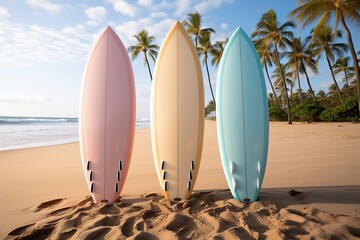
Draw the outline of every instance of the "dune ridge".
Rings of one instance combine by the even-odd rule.
[[[136,197],[120,198],[113,204],[104,203],[94,204],[90,196],[80,200],[76,204],[72,204],[68,199],[55,199],[42,203],[37,206],[24,210],[25,214],[35,214],[42,212],[42,219],[34,223],[19,227],[11,231],[6,235],[5,239],[150,239],[286,239],[360,239],[360,209],[347,216],[342,214],[333,214],[314,207],[304,207],[296,208],[284,207],[273,202],[271,195],[261,194],[259,201],[249,204],[244,204],[233,199],[229,190],[215,190],[215,191],[194,192],[189,200],[171,201],[165,200],[161,193],[150,193]],[[304,193],[293,194],[292,190],[286,194],[295,201],[303,202],[306,198]]]

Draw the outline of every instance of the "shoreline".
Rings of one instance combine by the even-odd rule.
[[[25,149],[32,148],[46,147],[53,146],[62,145],[72,143],[78,143],[79,141],[78,137],[75,137],[70,139],[56,140],[52,140],[44,142],[40,142],[23,144],[11,146],[4,147],[0,147],[0,152],[8,151]],[[359,124],[359,122],[306,122],[293,122],[292,126],[293,125],[302,125],[315,124],[313,125],[320,124],[328,124],[335,125],[341,128],[341,124]],[[279,121],[270,121],[269,124],[281,124],[288,125],[285,120],[281,122]],[[136,129],[150,129],[150,126],[137,126]],[[216,122],[216,120],[207,119],[204,121],[212,121]]]
[[[236,217],[239,229],[222,229],[224,233],[213,232],[213,236],[228,234],[234,234],[238,231],[269,236],[274,232],[282,231],[284,221],[299,220],[297,227],[310,233],[312,229],[306,229],[307,221],[312,217],[308,214],[315,214],[312,218],[331,224],[342,222],[341,214],[348,216],[359,225],[355,226],[360,232],[360,177],[358,173],[360,166],[359,156],[360,124],[344,123],[288,124],[281,122],[270,122],[270,141],[267,168],[259,200],[245,207],[240,203],[232,199],[223,172],[217,145],[216,122],[206,120],[202,158],[199,172],[192,199],[172,205],[162,199],[161,190],[154,167],[149,128],[136,129],[136,134],[131,164],[126,182],[119,201],[115,204],[95,205],[86,199],[89,194],[81,165],[79,142],[57,145],[5,151],[0,151],[0,188],[2,192],[0,196],[0,238],[16,238],[6,235],[20,226],[29,226],[15,232],[19,234],[31,233],[36,228],[41,229],[45,226],[54,226],[53,233],[59,230],[66,232],[65,226],[59,222],[53,224],[49,222],[61,219],[65,220],[77,217],[73,211],[85,211],[86,215],[93,213],[95,219],[83,222],[79,220],[80,228],[73,226],[75,236],[85,239],[85,234],[92,234],[84,230],[96,221],[101,222],[103,218],[120,219],[110,223],[115,225],[100,227],[108,234],[115,236],[125,236],[119,227],[129,226],[125,219],[140,221],[150,210],[155,212],[153,229],[144,229],[140,232],[135,229],[122,229],[129,237],[145,233],[154,234],[165,232],[171,235],[158,217],[163,216],[164,224],[174,221],[173,217],[193,221],[193,234],[200,234],[204,226],[196,222],[196,218],[202,219],[215,229],[225,219],[230,226],[235,226],[234,219],[229,216]],[[101,214],[113,206],[119,210],[118,214],[111,213]],[[225,211],[213,219],[206,214]],[[174,206],[190,206],[182,208],[177,212],[173,210]],[[236,216],[225,209],[235,207]],[[334,216],[322,221],[320,216]],[[263,228],[257,228],[256,222],[262,223]],[[255,222],[250,221],[247,216],[253,216]],[[293,215],[292,209],[297,209],[297,214]],[[195,215],[189,214],[190,210],[195,211]],[[262,214],[269,211],[269,216]],[[241,225],[244,220],[248,225]],[[143,226],[147,224],[144,219]],[[288,194],[293,189],[292,195]]]
[[[0,152],[7,151],[19,150],[32,148],[36,148],[53,146],[62,145],[79,142],[79,140],[77,139],[70,139],[68,140],[59,140],[44,142],[33,143],[17,145],[13,146],[6,147],[2,147],[0,148]]]
[[[0,147],[0,152],[4,151],[17,150],[32,148],[45,147],[51,146],[62,145],[66,144],[79,142],[79,138],[78,137],[74,137],[69,139],[56,140],[52,140],[44,142],[40,142],[21,144],[12,146]],[[143,129],[150,128],[149,126],[137,126],[136,129]]]

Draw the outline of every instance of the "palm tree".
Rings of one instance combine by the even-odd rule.
[[[335,77],[332,66],[331,62],[335,62],[335,55],[339,57],[343,57],[343,52],[348,50],[348,46],[344,43],[335,43],[336,36],[341,37],[341,33],[339,30],[335,33],[333,32],[331,27],[326,25],[321,28],[319,28],[317,32],[312,31],[313,33],[313,40],[312,45],[313,53],[320,57],[324,53],[335,85],[339,96],[340,102],[342,102],[342,98],[340,89]]]
[[[350,87],[356,88],[358,85],[358,81],[357,83],[356,79],[353,79],[350,83]]]
[[[274,93],[269,92],[268,95],[268,99],[269,107],[275,104],[276,105],[278,109],[280,109],[277,105],[278,104],[277,101],[278,101],[274,94]]]
[[[270,45],[274,50],[274,55],[277,66],[280,70],[281,78],[284,86],[286,85],[284,73],[282,71],[279,54],[278,47],[282,49],[286,49],[286,45],[290,45],[291,41],[290,40],[293,36],[292,32],[286,29],[295,27],[295,23],[291,21],[288,21],[281,25],[277,20],[277,15],[274,10],[270,10],[263,14],[260,20],[257,24],[257,30],[253,31],[252,38],[257,37],[256,44],[262,44],[266,46]],[[292,124],[290,106],[289,99],[287,91],[284,92],[287,107],[288,121],[289,124]]]
[[[319,20],[315,28],[315,34],[322,27],[328,23],[331,18],[331,16],[335,16],[335,32],[337,32],[339,21],[346,34],[352,58],[354,65],[354,69],[356,77],[357,82],[360,82],[360,74],[359,61],[356,56],[356,52],[354,46],[351,33],[347,25],[346,21],[352,22],[359,26],[360,26],[360,0],[298,0],[298,4],[301,4],[297,8],[290,12],[290,16],[295,17],[298,21],[303,22],[303,28],[314,22],[318,19]],[[360,115],[360,84],[358,84],[357,93],[358,93],[359,117]]]
[[[301,59],[301,51],[302,46],[300,37],[298,38],[294,38],[293,37],[292,42],[290,45],[290,51],[285,52],[285,54],[288,58],[288,62],[287,64],[292,67],[294,72],[295,78],[298,82],[298,93],[300,101],[301,103],[302,101],[301,85],[300,80],[299,67]]]
[[[306,99],[310,99],[311,98],[316,101],[316,96],[314,99],[315,93],[310,89],[309,88],[305,94]]]
[[[295,94],[293,91],[293,90],[296,84],[297,76],[296,72],[291,66],[289,63],[285,63],[284,66],[283,71],[285,75],[285,78],[287,78],[287,82],[289,86],[290,84],[290,97],[289,97],[291,105],[296,104],[298,103],[293,100],[295,100],[299,99],[299,103],[301,103],[304,96],[304,94],[301,88],[301,86]],[[291,83],[289,82],[291,79]]]
[[[268,72],[268,66],[271,67],[272,67],[273,57],[272,53],[269,47],[271,46],[259,45],[261,44],[256,44],[255,46],[256,48],[261,61],[262,66],[265,68],[265,71],[271,87],[276,104],[277,108],[280,109],[280,105],[278,100],[276,96],[275,90]]]
[[[317,94],[316,96],[320,99],[325,99],[327,96],[328,95],[324,92],[326,91],[320,90]]]
[[[206,32],[210,32],[215,33],[215,30],[211,28],[201,28],[202,22],[202,16],[196,11],[193,13],[191,13],[187,14],[188,18],[188,20],[183,20],[182,23],[185,28],[186,28],[188,33],[194,35],[195,47],[198,47],[198,41],[202,33]]]
[[[210,52],[212,56],[211,63],[211,64],[216,66],[217,68],[220,63],[221,58],[223,54],[225,47],[228,41],[228,37],[225,41],[216,41],[216,42],[213,46],[213,47]]]
[[[327,96],[329,96],[330,100],[330,101],[334,103],[335,101],[335,104],[330,104],[333,105],[339,105],[340,102],[337,100],[335,100],[339,98],[336,98],[336,95],[338,95],[338,91],[337,87],[334,83],[332,84],[331,84],[328,90],[328,92]],[[332,100],[334,101],[331,101]]]
[[[209,101],[209,102],[205,109],[205,116],[206,116],[212,112],[214,112],[216,107],[216,106],[213,100]]]
[[[216,103],[212,87],[211,82],[208,65],[208,56],[213,48],[213,46],[210,39],[211,37],[211,32],[203,32],[202,34],[201,32],[201,36],[199,39],[199,45],[197,48],[197,49],[199,56],[203,56],[203,63],[206,67],[207,75],[212,97],[215,104],[216,106]]]
[[[316,94],[318,95],[316,95],[318,100],[321,104],[322,106],[327,107],[329,105],[327,97],[328,94],[325,93],[325,91],[321,90]]]
[[[151,59],[152,59],[154,63],[158,53],[159,46],[155,44],[153,44],[154,38],[155,40],[154,36],[149,36],[147,31],[143,29],[138,34],[133,36],[137,40],[137,44],[132,46],[128,47],[128,52],[131,53],[132,60],[133,60],[138,56],[140,52],[143,52],[144,56],[144,65],[148,65],[147,66],[151,81],[152,81],[152,75],[147,55],[149,55]]]
[[[300,71],[298,72],[306,76],[307,83],[310,90],[310,93],[313,99],[316,100],[316,98],[310,82],[310,80],[307,72],[307,68],[309,68],[313,73],[317,74],[318,72],[317,63],[313,55],[312,50],[310,47],[309,42],[309,38],[304,41],[301,40],[301,37],[297,38],[294,38],[291,46],[291,51],[287,52],[286,55],[287,55],[289,59],[289,63],[293,64],[292,65],[296,65],[296,67],[294,70]],[[299,87],[300,89],[300,85],[299,83]]]
[[[287,70],[290,70],[288,69],[288,65],[281,64],[279,69],[277,66],[274,70],[273,74],[271,77],[276,80],[274,82],[275,88],[280,94],[281,95],[287,95],[288,90],[289,90],[287,86],[288,84],[290,87],[290,91],[292,94],[292,89],[294,85],[294,81],[292,79],[293,73]],[[283,77],[283,75],[285,79],[285,83],[284,85]],[[287,104],[286,99],[285,97],[285,105]]]
[[[345,82],[348,87],[349,85],[349,76],[352,76],[352,73],[354,69],[354,67],[350,67],[349,65],[350,57],[342,57],[338,59],[337,59],[336,63],[333,66],[334,75],[335,74],[344,73],[344,76],[343,81]]]

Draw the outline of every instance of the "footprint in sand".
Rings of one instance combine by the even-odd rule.
[[[9,233],[7,234],[11,236],[17,235],[20,235],[25,232],[28,228],[34,225],[35,224],[31,224],[23,226],[17,228],[13,230]]]
[[[86,231],[82,236],[78,236],[80,237],[79,239],[89,240],[100,239],[105,239],[106,234],[108,234],[111,230],[111,228],[109,227],[97,227],[95,228],[91,228],[93,229]]]
[[[159,240],[159,238],[152,234],[147,232],[140,232],[136,234],[132,237],[127,239],[132,240]]]
[[[58,216],[63,215],[67,213],[69,213],[75,209],[75,207],[66,207],[64,208],[58,209],[50,213],[49,212],[49,216]]]
[[[57,205],[64,200],[66,199],[55,199],[53,200],[47,201],[42,203],[36,207],[35,212],[41,211],[42,210],[48,208],[55,207],[53,206]]]
[[[106,216],[103,216],[94,223],[93,226],[118,226],[120,222],[120,216],[116,215],[114,216],[110,216],[104,215]]]
[[[299,200],[304,200],[307,196],[307,194],[302,192],[297,191],[293,189],[292,188],[289,192],[288,190],[288,194],[293,197]]]
[[[108,214],[113,215],[119,215],[120,213],[120,209],[113,204],[108,204],[103,206],[99,209],[99,213],[104,215]]]
[[[134,226],[135,222],[137,219],[137,217],[135,216],[131,217],[129,217],[122,226],[121,228],[121,232],[127,237],[130,237],[134,235]]]
[[[46,225],[44,226],[38,227],[28,230],[27,230],[18,237],[15,239],[36,239],[38,240],[47,239],[55,227],[54,225]]]

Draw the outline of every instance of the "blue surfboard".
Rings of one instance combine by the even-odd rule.
[[[263,180],[267,161],[269,128],[267,100],[266,89],[263,72],[258,55],[253,44],[248,36],[241,28],[237,28],[229,40],[223,54],[218,71],[216,109],[218,138],[220,154],[223,168],[230,190],[234,198],[243,202],[252,202],[257,200]]]

